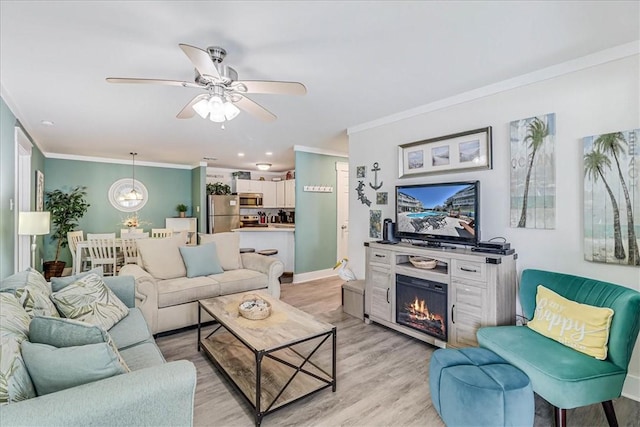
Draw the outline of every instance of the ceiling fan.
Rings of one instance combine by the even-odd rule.
[[[277,116],[246,96],[248,94],[277,94],[300,95],[306,94],[306,88],[302,83],[294,82],[247,80],[238,80],[238,74],[234,68],[221,64],[226,55],[226,50],[220,47],[209,47],[205,50],[185,44],[179,44],[179,46],[195,66],[195,77],[194,82],[190,82],[174,80],[108,77],[106,81],[112,83],[130,83],[167,85],[203,89],[208,92],[196,96],[177,114],[177,118],[184,119],[193,117],[196,113],[215,122],[222,122],[233,119],[239,112],[239,108],[267,122],[276,120]]]

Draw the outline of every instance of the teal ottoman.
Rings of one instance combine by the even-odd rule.
[[[447,349],[438,349],[432,355],[429,368],[429,379],[432,402],[439,415],[448,427],[457,426],[532,426],[534,419],[534,397],[529,378],[522,372],[491,351],[480,348],[466,348],[461,350]]]

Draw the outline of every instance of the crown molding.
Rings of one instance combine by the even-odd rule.
[[[47,153],[43,153],[46,158],[68,160],[115,164],[123,164],[130,165],[133,160],[119,159],[115,159],[99,157],[73,155],[45,152]],[[140,166],[157,167],[175,169],[186,169],[191,170],[200,165],[189,165],[165,163],[140,161],[136,160],[136,166]]]
[[[635,41],[620,45],[591,54],[532,72],[446,98],[418,107],[347,128],[347,134],[350,135],[420,115],[492,95],[509,90],[547,80],[560,76],[625,58],[631,56],[640,54],[640,39]]]
[[[313,147],[294,145],[293,150],[296,151],[312,153],[317,154],[334,156],[348,158],[348,153],[341,152],[332,150],[329,150]]]

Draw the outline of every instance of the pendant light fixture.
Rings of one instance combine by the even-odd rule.
[[[136,191],[135,184],[135,156],[139,153],[135,152],[129,152],[132,156],[132,179],[131,190],[129,193],[125,194],[125,200],[141,200],[143,199],[142,194]]]

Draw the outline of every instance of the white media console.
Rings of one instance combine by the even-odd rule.
[[[477,346],[476,331],[480,326],[507,325],[515,324],[516,310],[516,264],[517,254],[501,255],[474,252],[468,249],[447,247],[437,248],[414,246],[408,243],[385,244],[371,242],[365,243],[366,249],[365,321],[378,323],[439,347],[460,347]],[[446,330],[446,340],[432,336],[419,329],[401,324],[409,317],[413,317],[414,309],[401,300],[399,311],[397,306],[396,281],[397,275],[401,275],[402,282],[428,282],[430,287],[439,289],[441,294],[447,295],[446,302],[438,302],[447,313],[438,313],[437,322],[444,323]],[[416,268],[409,260],[410,255],[438,260],[437,266],[433,269]],[[399,295],[408,294],[403,290]]]

